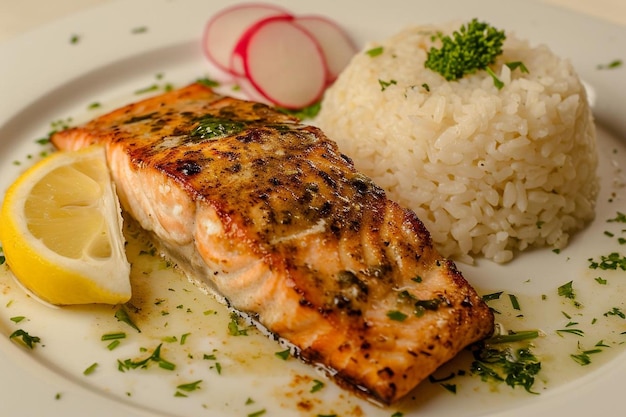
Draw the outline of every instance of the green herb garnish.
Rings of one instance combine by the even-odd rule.
[[[209,115],[198,118],[197,125],[190,134],[191,137],[196,137],[200,139],[209,139],[213,140],[242,132],[246,128],[246,124],[240,121],[225,119]]]
[[[145,26],[139,26],[141,27],[136,27],[131,30],[132,35],[133,34],[137,34],[146,33],[148,30],[149,29]]]
[[[122,332],[117,332],[119,333],[113,333],[105,334],[101,336],[101,341],[107,341],[126,338],[126,333]]]
[[[325,386],[324,382],[323,382],[319,380],[313,380],[314,385],[312,387],[310,391],[312,393],[314,393],[321,390]]]
[[[15,339],[19,338],[24,345],[30,349],[34,349],[36,343],[40,343],[41,339],[36,336],[32,336],[27,332],[21,329],[18,329],[12,333],[9,337],[11,339]]]
[[[384,51],[384,50],[383,46],[379,46],[370,49],[365,52],[368,56],[373,57],[375,57],[381,55]]]
[[[505,63],[506,66],[513,71],[519,68],[522,73],[529,73],[529,71],[525,65],[520,61],[517,61],[513,62]]]
[[[487,302],[490,301],[499,299],[500,297],[503,293],[503,291],[499,291],[494,293],[488,294],[482,296],[483,301]]]
[[[471,366],[471,372],[480,376],[483,381],[490,381],[503,382],[512,387],[521,386],[529,393],[536,394],[532,389],[536,376],[541,369],[541,364],[531,352],[529,348],[514,349],[510,347],[502,349],[487,346],[474,353],[475,360]]]
[[[316,117],[319,112],[321,108],[321,101],[318,101],[308,106],[300,109],[289,109],[280,107],[276,107],[277,110],[281,112],[295,117],[301,120],[312,119]]]
[[[220,85],[220,83],[219,82],[206,77],[205,78],[201,78],[196,80],[196,83],[198,83],[205,86],[210,88],[219,87]]]
[[[615,69],[620,67],[623,65],[623,61],[620,59],[616,59],[606,64],[601,64],[597,66],[597,69],[602,69],[600,70],[607,69]]]
[[[393,310],[386,313],[387,317],[392,320],[401,322],[405,320],[408,316],[405,314],[401,312],[396,310]]]
[[[200,389],[200,383],[202,383],[202,380],[198,380],[193,382],[179,385],[177,387],[178,390],[182,390],[187,392],[191,392]]]
[[[243,328],[243,329],[239,327],[239,323],[240,317],[234,312],[230,314],[230,321],[228,324],[228,330],[230,335],[235,336],[247,336],[247,329]]]
[[[565,333],[570,334],[577,335],[575,336],[583,337],[584,335],[584,331],[580,329],[574,328],[567,328],[563,329],[560,329],[556,330],[557,334],[561,335]]]
[[[147,368],[151,362],[156,362],[158,365],[160,367],[167,370],[174,370],[176,366],[172,363],[166,360],[161,357],[161,350],[162,344],[159,344],[152,354],[146,358],[142,360],[134,361],[129,359],[122,361],[118,360],[118,368],[121,372],[125,372],[127,370],[141,368]]]
[[[604,314],[605,317],[611,316],[615,316],[619,317],[623,319],[626,319],[626,315],[621,309],[617,307],[613,307],[612,310],[608,311],[605,313]]]
[[[131,319],[128,313],[124,307],[120,307],[115,313],[115,317],[118,321],[126,323],[128,325],[140,333],[141,331],[137,326]]]
[[[397,81],[392,79],[393,80],[386,81],[378,79],[380,80],[378,80],[380,87],[381,85],[381,91],[385,91],[389,86],[398,84],[397,83]]]
[[[457,386],[456,384],[452,384],[442,383],[441,386],[451,393],[456,394],[457,392]]]
[[[113,340],[107,345],[107,349],[111,351],[118,347],[121,343],[120,340]]]
[[[517,310],[521,310],[521,308],[519,302],[517,298],[514,294],[508,294],[510,300],[512,305],[513,309]]]
[[[275,356],[283,360],[287,360],[289,358],[290,354],[290,349],[286,349],[286,350],[275,352]]]
[[[95,371],[98,366],[98,362],[94,363],[85,369],[83,372],[84,375],[89,375],[95,372]]]
[[[433,38],[441,40],[441,48],[431,47],[424,66],[440,74],[448,81],[457,80],[468,74],[472,74],[479,70],[486,70],[489,65],[493,64],[498,56],[502,54],[502,46],[506,38],[505,33],[486,23],[474,19],[466,25],[462,25],[458,31],[454,31],[451,37],[439,33]],[[498,79],[494,77],[494,82]]]
[[[567,283],[562,285],[563,286],[558,287],[558,295],[570,299],[575,299],[575,294],[573,290],[573,281],[571,281]]]
[[[606,221],[610,223],[616,222],[619,223],[626,223],[626,214],[618,211],[616,217],[608,220]]]
[[[606,256],[601,256],[600,260],[596,261],[592,258],[588,259],[590,269],[615,270],[620,269],[626,271],[626,256],[623,256],[616,252],[614,252]]]

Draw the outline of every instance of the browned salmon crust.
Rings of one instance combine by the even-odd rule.
[[[54,134],[52,141],[59,149],[75,149],[94,144],[103,144],[123,208],[182,261],[183,267],[226,299],[233,307],[254,317],[271,332],[295,345],[302,359],[325,366],[339,383],[386,405],[406,395],[426,377],[468,345],[493,333],[494,315],[451,262],[441,257],[434,249],[428,232],[414,213],[387,199],[384,191],[354,169],[353,163],[317,128],[303,124],[264,105],[221,96],[205,86],[193,85],[121,108],[84,125]]]

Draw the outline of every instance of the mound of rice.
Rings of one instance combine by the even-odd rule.
[[[545,46],[533,47],[508,32],[501,56],[492,68],[505,86],[498,91],[492,77],[484,70],[452,82],[423,66],[432,43],[432,35],[438,31],[449,34],[461,27],[458,21],[446,25],[409,28],[381,43],[372,43],[356,56],[325,95],[317,123],[355,163],[357,167],[387,191],[389,197],[415,211],[431,233],[434,243],[444,256],[470,264],[477,255],[501,263],[511,260],[518,251],[537,246],[565,247],[571,234],[593,219],[598,188],[595,128],[583,85],[569,62],[556,56]],[[503,65],[511,62],[523,62],[529,73]],[[372,56],[365,52],[381,45],[383,54]]]

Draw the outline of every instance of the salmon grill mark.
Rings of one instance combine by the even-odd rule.
[[[390,404],[407,395],[424,379],[468,345],[492,334],[494,315],[453,264],[434,249],[428,232],[416,214],[389,200],[383,190],[355,169],[352,160],[318,129],[261,104],[220,96],[205,86],[196,84],[131,104],[79,126],[54,134],[51,141],[60,149],[74,149],[97,143],[104,145],[123,209],[156,238],[185,272],[215,290],[230,306],[251,316],[276,337],[290,341],[303,360],[327,368],[340,385],[380,403]],[[388,312],[401,312],[407,319],[394,320]]]
[[[201,166],[196,162],[194,161],[180,161],[180,166],[175,169],[183,174],[183,175],[188,176],[199,174],[202,170]]]
[[[157,112],[153,112],[148,114],[138,116],[134,116],[123,122],[123,123],[128,124],[130,124],[144,121],[153,119],[154,117],[158,115],[158,113]]]

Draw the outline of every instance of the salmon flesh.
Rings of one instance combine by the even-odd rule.
[[[303,360],[325,368],[339,384],[382,404],[396,402],[465,347],[493,333],[494,315],[450,260],[444,259],[433,246],[430,235],[415,213],[388,199],[384,191],[355,169],[352,161],[320,130],[262,104],[222,96],[198,83],[120,108],[83,125],[56,133],[51,139],[58,149],[68,150],[103,144],[123,209],[148,231],[192,279],[210,288],[232,307],[254,318],[264,329],[294,345],[294,352]]]

